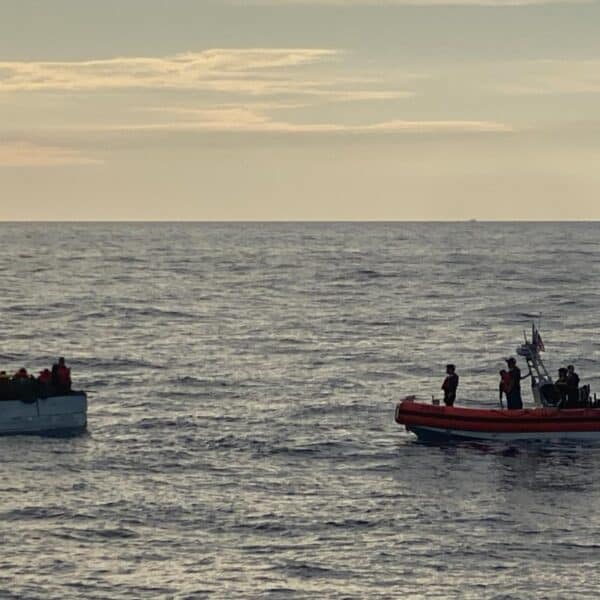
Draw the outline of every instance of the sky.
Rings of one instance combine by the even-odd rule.
[[[0,4],[0,220],[504,220],[600,220],[600,1],[567,0],[179,0],[7,0]]]

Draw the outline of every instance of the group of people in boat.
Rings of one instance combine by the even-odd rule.
[[[29,373],[26,368],[22,367],[11,376],[4,370],[0,371],[0,400],[33,400],[39,397],[43,398],[71,393],[71,375],[70,368],[66,365],[64,357],[60,357],[51,369],[46,368],[39,372],[38,376]]]
[[[504,395],[506,402],[507,408],[511,410],[523,409],[521,393],[521,380],[531,376],[531,372],[523,377],[514,357],[506,358],[507,368],[500,370],[499,397],[501,404]],[[558,378],[554,384],[560,395],[560,408],[577,408],[580,402],[579,393],[579,377],[572,364],[566,367],[558,369]],[[454,364],[447,364],[446,369],[446,375],[441,388],[444,393],[444,402],[446,406],[453,406],[456,399],[456,394],[459,382],[459,378]]]
[[[578,408],[580,403],[579,388],[580,379],[578,375],[575,371],[573,365],[569,365],[565,368],[563,367],[558,369],[558,377],[554,384],[561,396],[561,406],[565,408]]]

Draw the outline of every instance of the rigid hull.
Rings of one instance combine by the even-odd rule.
[[[67,395],[36,399],[30,402],[25,402],[21,400],[4,400],[0,402],[0,435],[14,434],[57,433],[74,433],[85,430],[87,423],[87,397],[85,393],[80,392]]]
[[[396,406],[395,420],[420,438],[427,439],[454,438],[480,440],[560,440],[567,439],[600,440],[600,409],[594,408],[568,409],[548,408],[537,408],[517,410],[495,410],[432,405],[405,399]]]

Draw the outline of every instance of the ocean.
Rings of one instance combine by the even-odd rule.
[[[422,444],[394,422],[395,403],[406,394],[440,397],[446,362],[454,362],[461,379],[457,404],[493,406],[497,401],[498,371],[520,343],[533,315],[539,313],[549,368],[574,363],[583,381],[600,393],[600,224],[594,223],[312,223],[0,224],[1,330],[0,368],[40,370],[65,355],[76,387],[89,391],[89,431],[72,438],[0,437],[0,597],[36,599],[105,598],[459,598],[463,599],[588,598],[598,597],[600,532],[600,446],[591,444]]]

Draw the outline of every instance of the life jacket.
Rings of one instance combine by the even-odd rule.
[[[21,368],[14,374],[14,379],[28,379],[28,374],[26,369],[25,368]]]
[[[503,392],[507,392],[510,388],[511,381],[511,377],[509,373],[505,373],[505,374],[501,376],[501,388]]]
[[[58,382],[61,387],[70,387],[71,383],[70,370],[69,368],[63,365],[59,365],[57,371],[57,376]]]
[[[44,369],[44,370],[40,372],[38,379],[39,383],[47,384],[51,382],[51,373],[48,369]]]
[[[455,372],[446,376],[442,385],[442,390],[451,393],[455,392],[458,386],[459,377]]]

